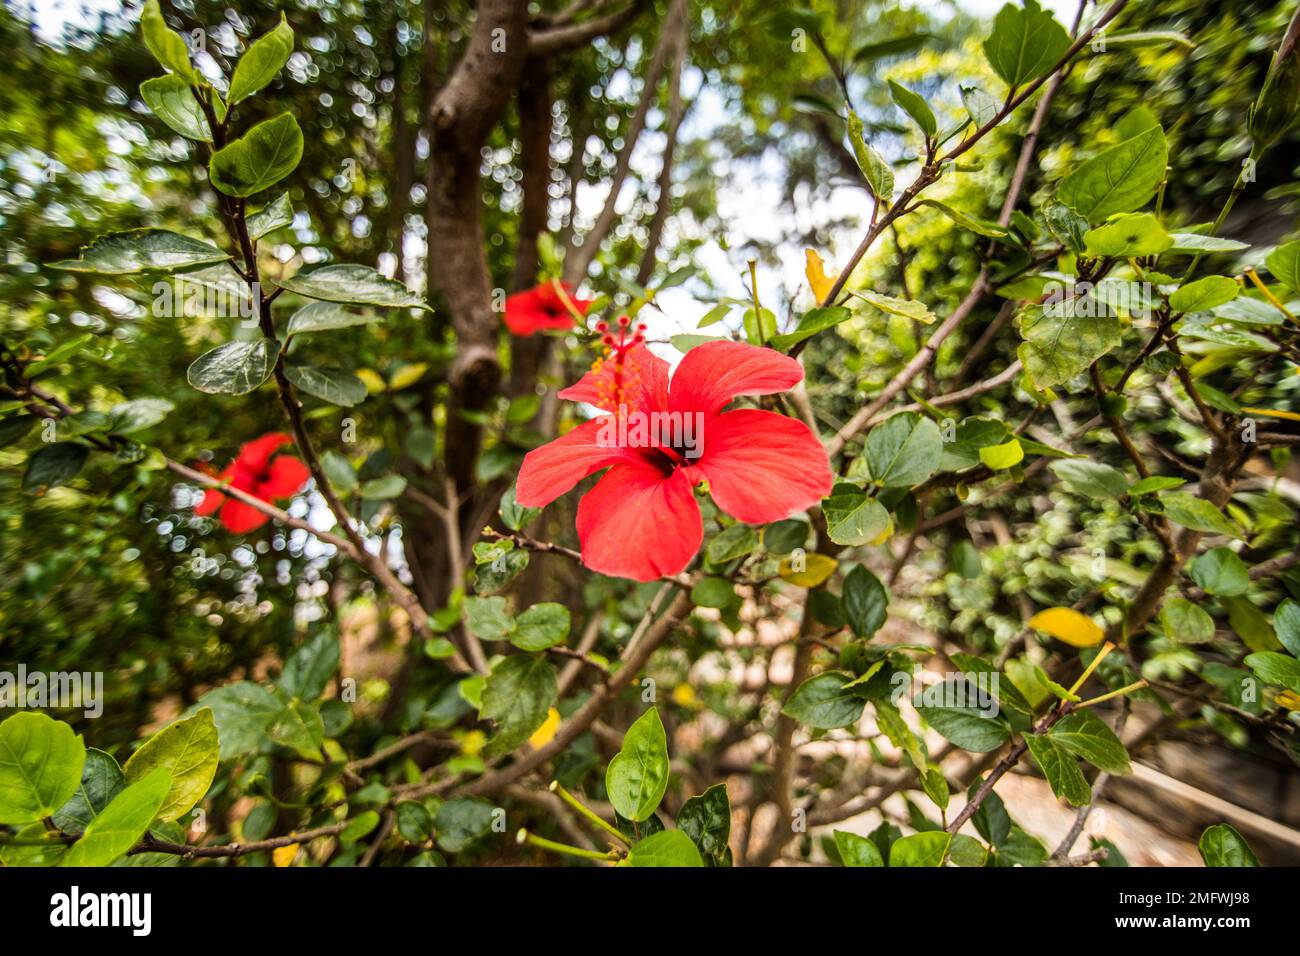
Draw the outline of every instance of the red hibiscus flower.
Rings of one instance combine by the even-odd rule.
[[[579,504],[576,521],[585,566],[601,573],[643,581],[681,572],[696,554],[703,538],[702,516],[692,494],[695,485],[706,480],[717,507],[741,522],[758,525],[782,519],[817,503],[830,489],[834,479],[821,443],[804,423],[782,415],[756,409],[723,410],[735,398],[787,391],[803,378],[800,363],[772,350],[729,341],[708,343],[689,350],[669,384],[668,364],[647,350],[642,329],[630,337],[626,316],[616,340],[602,323],[608,353],[576,384],[558,393],[562,398],[589,403],[612,414],[593,419],[526,455],[517,479],[517,502],[525,507],[544,507],[597,470],[610,469]],[[674,443],[661,441],[667,435],[677,438]]]
[[[303,487],[310,476],[309,468],[300,460],[286,455],[272,457],[281,446],[292,443],[292,437],[283,433],[269,433],[243,445],[235,460],[218,476],[232,487],[267,502],[291,497]],[[267,522],[270,516],[243,502],[230,498],[216,489],[208,489],[194,513],[201,516],[209,516],[220,511],[219,520],[231,532],[241,534],[254,530]]]
[[[542,329],[571,329],[575,323],[575,311],[584,316],[594,300],[587,300],[574,297],[570,284],[547,281],[528,290],[508,297],[505,304],[505,323],[512,334],[523,337],[530,336]]]

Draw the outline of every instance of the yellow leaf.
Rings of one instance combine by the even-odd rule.
[[[1277,705],[1289,711],[1300,711],[1300,695],[1290,690],[1285,690],[1275,696],[1275,701]]]
[[[1088,617],[1072,609],[1064,607],[1056,607],[1039,612],[1028,621],[1028,625],[1075,647],[1089,647],[1100,643],[1104,638],[1104,631]]]
[[[355,375],[363,381],[369,394],[377,394],[383,392],[386,388],[386,384],[384,380],[378,373],[371,369],[366,368],[356,370]]]
[[[780,562],[779,575],[783,580],[801,587],[812,588],[824,583],[836,570],[837,562],[828,556],[816,553],[810,553],[797,558],[787,557]],[[801,568],[797,569],[796,560],[802,563]]]
[[[549,743],[555,736],[561,721],[561,715],[555,707],[550,707],[543,722],[528,740],[529,744],[535,749],[539,749]]]
[[[1242,411],[1251,414],[1261,415],[1269,417],[1276,417],[1296,421],[1300,421],[1300,413],[1278,409],[1271,409],[1243,407]]]
[[[833,286],[833,281],[826,273],[823,260],[817,252],[811,248],[806,250],[806,277],[818,304],[823,302]]]
[[[293,863],[299,848],[299,843],[294,843],[276,848],[272,851],[272,858],[275,867],[288,867]]]
[[[403,366],[393,373],[388,383],[393,390],[400,390],[413,384],[423,376],[428,367],[427,363],[411,363]]]
[[[470,730],[460,736],[459,742],[462,754],[468,756],[477,756],[487,744],[487,736],[482,730]]]

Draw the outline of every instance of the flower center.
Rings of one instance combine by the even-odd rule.
[[[627,361],[627,355],[634,348],[645,344],[645,325],[640,325],[632,330],[630,317],[624,315],[617,320],[617,336],[604,321],[597,324],[596,330],[602,334],[602,342],[605,347],[603,355],[592,365],[592,373],[599,379],[597,387],[602,407],[613,409],[628,403],[629,392],[636,385],[637,375],[635,370]]]

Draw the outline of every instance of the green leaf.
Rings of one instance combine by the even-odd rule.
[[[890,849],[889,867],[938,867],[942,865],[948,851],[951,840],[950,835],[943,830],[916,833],[902,838],[893,843]]]
[[[142,398],[121,403],[110,409],[108,430],[112,433],[123,435],[139,432],[163,421],[170,412],[174,410],[174,404],[168,400],[153,398]]]
[[[282,193],[256,213],[248,215],[246,225],[251,239],[258,239],[275,230],[291,224],[294,217],[289,193]]]
[[[379,813],[373,810],[367,810],[350,819],[344,828],[339,834],[339,842],[345,846],[352,845],[373,831],[381,820]]]
[[[871,194],[886,206],[890,205],[893,196],[895,179],[892,167],[865,141],[862,121],[853,110],[849,108],[847,124],[847,128],[856,161],[870,188]]]
[[[1167,159],[1167,144],[1162,130],[1156,125],[1102,152],[1067,175],[1058,185],[1057,198],[1091,223],[1102,222],[1113,214],[1137,210],[1151,198],[1164,178]]]
[[[1193,580],[1208,593],[1221,596],[1233,596],[1245,594],[1250,584],[1249,570],[1246,564],[1236,553],[1225,547],[1218,547],[1203,553],[1190,563],[1188,570]]]
[[[1128,494],[1132,497],[1136,497],[1182,486],[1187,482],[1183,479],[1157,475],[1141,479],[1133,484],[1129,489]]]
[[[368,394],[365,384],[353,373],[342,369],[308,366],[286,365],[284,371],[290,382],[302,391],[331,404],[343,407],[352,407],[365,400]]]
[[[1106,464],[1083,459],[1067,459],[1053,462],[1049,467],[1071,492],[1087,497],[1101,499],[1118,499],[1128,491],[1128,481],[1122,472]]]
[[[878,293],[869,290],[856,293],[858,297],[872,306],[889,314],[896,315],[926,324],[934,323],[936,316],[921,302],[916,300],[899,298]]]
[[[1290,598],[1281,602],[1275,610],[1273,621],[1277,639],[1293,655],[1300,658],[1300,604]]]
[[[738,601],[733,582],[726,578],[711,576],[706,576],[697,581],[692,587],[690,595],[691,601],[695,606],[722,609],[732,606]]]
[[[1249,248],[1249,244],[1241,241],[1194,233],[1176,232],[1170,234],[1175,243],[1166,251],[1171,254],[1179,254],[1198,255],[1202,254],[1239,251]]]
[[[295,118],[288,112],[254,126],[243,136],[214,153],[209,163],[209,175],[213,186],[227,196],[246,197],[268,188],[288,176],[300,163],[304,145],[303,134]]]
[[[356,471],[347,457],[338,451],[330,449],[321,454],[321,465],[329,484],[338,491],[347,494],[357,489],[359,483]]]
[[[146,0],[141,15],[142,36],[146,46],[160,65],[190,83],[199,84],[203,80],[190,63],[188,51],[184,38],[167,26],[157,0]]]
[[[295,649],[286,661],[278,682],[279,687],[289,696],[312,701],[324,693],[339,667],[340,659],[340,646],[337,638],[330,630],[324,630],[314,638]]]
[[[933,36],[927,33],[912,33],[864,44],[853,54],[853,63],[864,64],[886,57],[910,53],[924,46]]]
[[[409,307],[429,309],[422,298],[397,281],[387,278],[372,268],[353,264],[326,265],[277,282],[282,288],[309,298],[338,303],[387,307]]]
[[[943,448],[942,436],[938,427],[934,422],[913,412],[904,412],[893,416],[873,428],[867,436],[865,454],[868,471],[873,481],[885,487],[912,487],[930,477],[938,468]]]
[[[187,380],[191,386],[202,392],[210,394],[241,395],[254,391],[270,378],[279,352],[279,343],[273,339],[263,338],[252,342],[237,341],[224,344],[203,354],[190,365],[187,371]]]
[[[888,83],[892,99],[907,115],[913,119],[928,139],[937,133],[937,121],[932,111],[923,98],[911,90],[890,79]]]
[[[224,760],[253,752],[260,748],[271,724],[283,710],[283,705],[270,690],[250,681],[238,681],[215,689],[203,695],[197,703],[197,707],[210,709],[217,729],[220,747],[219,759]]]
[[[90,823],[80,838],[61,858],[59,865],[82,867],[106,866],[134,847],[160,812],[172,791],[172,779],[164,768],[158,767],[127,785],[112,800]]]
[[[1091,800],[1091,788],[1071,753],[1047,736],[1029,733],[1024,735],[1030,754],[1047,779],[1054,794],[1065,799],[1074,806],[1084,806]]]
[[[935,731],[962,749],[978,753],[986,753],[995,750],[1009,739],[1010,731],[1005,721],[1000,718],[997,698],[988,690],[983,691],[983,701],[986,706],[981,707],[980,681],[967,675],[945,675],[942,682],[922,687],[914,697],[913,704],[918,712]]]
[[[870,839],[847,831],[833,830],[835,845],[844,867],[884,867],[884,861],[878,848]]]
[[[985,55],[996,73],[1013,89],[1044,75],[1060,60],[1070,46],[1070,39],[1066,30],[1055,18],[1051,12],[1042,10],[1036,0],[1025,0],[1023,9],[1007,2],[995,17],[993,30],[983,45]]]
[[[437,845],[445,852],[457,853],[463,851],[492,828],[496,807],[480,797],[450,799],[437,810],[434,821],[437,834]]]
[[[626,819],[638,822],[648,819],[662,799],[668,783],[669,765],[665,732],[656,708],[652,707],[633,723],[625,734],[621,750],[608,765],[605,780],[607,793],[615,810]]]
[[[1300,695],[1300,660],[1286,654],[1270,651],[1263,651],[1250,654],[1245,658],[1245,662],[1259,678],[1267,683],[1284,687]]]
[[[513,484],[502,496],[499,509],[499,513],[505,526],[513,531],[520,531],[525,527],[541,513],[542,509],[532,508],[526,508],[518,504],[516,496],[516,489]]]
[[[1088,709],[1082,709],[1069,713],[1054,724],[1047,733],[1050,739],[1071,753],[1087,761],[1099,769],[1112,774],[1128,774],[1132,772],[1128,754],[1123,744],[1108,725]]]
[[[1256,867],[1260,865],[1255,855],[1242,835],[1234,828],[1227,824],[1217,824],[1206,829],[1198,842],[1198,849],[1206,866],[1218,868],[1227,867]]]
[[[918,205],[926,205],[937,209],[952,221],[963,228],[985,237],[998,239],[1007,236],[1007,230],[999,225],[971,216],[937,200],[924,199],[918,201]],[[934,321],[932,317],[928,321]]]
[[[992,96],[978,87],[972,86],[960,86],[959,91],[963,104],[976,128],[982,128],[994,120],[998,113],[1000,108],[998,101]]]
[[[37,423],[39,416],[28,414],[22,414],[0,419],[0,448],[8,447],[22,439]]]
[[[679,830],[661,830],[632,845],[625,865],[633,867],[703,867],[704,863],[696,844],[684,833]]]
[[[1181,644],[1197,644],[1209,642],[1214,637],[1215,627],[1213,619],[1204,609],[1183,598],[1175,597],[1167,600],[1160,612],[1160,619],[1166,635]]]
[[[816,729],[832,729],[855,725],[861,717],[865,706],[864,699],[856,695],[849,686],[853,679],[848,675],[838,671],[825,671],[807,680],[798,687],[782,708],[782,712],[800,723]]]
[[[276,715],[267,732],[272,741],[293,751],[305,760],[319,761],[323,758],[320,749],[324,742],[325,734],[324,725],[319,706],[314,703],[286,697],[280,700],[282,707]]]
[[[882,583],[865,565],[858,565],[845,577],[841,596],[846,618],[855,635],[863,639],[870,639],[886,621],[889,593]]]
[[[557,694],[557,680],[554,668],[541,656],[518,654],[503,658],[492,669],[487,678],[482,697],[481,717],[497,722],[497,733],[484,752],[489,757],[509,753],[529,738],[544,722]]]
[[[282,12],[280,23],[252,44],[239,59],[232,76],[226,102],[231,106],[254,94],[266,86],[286,63],[293,50],[294,35]]]
[[[465,624],[469,631],[481,640],[505,640],[514,630],[517,624],[507,610],[505,599],[498,596],[489,597],[472,596],[465,598],[463,607]]]
[[[1102,225],[1087,231],[1084,236],[1084,243],[1088,255],[1096,257],[1129,258],[1158,255],[1168,249],[1174,242],[1155,216],[1145,213],[1116,215]]]
[[[761,538],[763,548],[770,554],[784,555],[802,547],[806,541],[810,527],[807,522],[797,519],[785,519],[767,525],[763,528]]]
[[[1023,447],[1017,438],[1012,438],[1009,442],[980,448],[978,453],[981,463],[995,471],[1006,470],[1011,468],[1023,461],[1024,453]]]
[[[57,828],[66,833],[75,834],[83,832],[91,822],[108,804],[125,785],[125,777],[117,762],[110,754],[88,747],[78,788],[70,799],[51,816]]]
[[[141,97],[154,114],[170,128],[181,135],[197,141],[212,142],[210,127],[190,84],[178,75],[171,74],[144,81],[140,86]]]
[[[1004,803],[994,790],[989,790],[970,820],[982,838],[995,847],[1001,847],[1010,837],[1013,825]],[[967,793],[967,799],[972,800],[983,782],[983,777],[978,777],[970,783]]]
[[[84,742],[67,724],[36,712],[19,712],[0,722],[0,824],[21,824],[39,820],[51,815],[70,800],[79,787],[86,754]]]
[[[1194,530],[1208,533],[1221,534],[1240,538],[1241,533],[1237,525],[1211,502],[1186,492],[1172,492],[1160,497],[1165,516],[1175,523]]]
[[[173,722],[156,733],[134,753],[123,767],[128,784],[138,782],[160,767],[170,777],[170,785],[157,816],[164,821],[176,820],[193,808],[208,791],[216,772],[219,756],[219,738],[212,710],[203,708],[190,717]]]
[[[1019,327],[1023,342],[1017,352],[1034,384],[1039,390],[1045,390],[1062,384],[1084,371],[1095,361],[1120,344],[1120,324],[1104,303],[1091,296],[1072,297],[1044,306],[1030,306],[1019,315]]]
[[[1294,291],[1300,292],[1300,239],[1276,247],[1264,261],[1270,273],[1278,280]]]
[[[805,313],[794,330],[790,332],[774,336],[769,344],[779,350],[786,350],[826,329],[837,325],[851,317],[851,311],[843,305],[825,308],[814,308]]]
[[[362,498],[369,500],[388,500],[396,498],[402,495],[406,488],[407,482],[406,478],[400,475],[390,474],[367,480],[360,485],[359,492]]]
[[[107,234],[98,238],[81,250],[79,258],[50,263],[49,268],[103,275],[132,275],[146,273],[181,273],[203,268],[228,260],[230,256],[212,244],[177,233],[160,229],[141,229]]]
[[[822,506],[827,525],[827,536],[835,543],[846,546],[864,545],[874,541],[889,528],[890,522],[888,511],[874,498],[864,493],[834,495],[823,499]]]
[[[1169,304],[1172,310],[1179,313],[1206,311],[1227,303],[1237,297],[1241,287],[1234,279],[1223,276],[1211,275],[1192,282],[1180,288],[1169,297]]]
[[[682,805],[676,820],[679,830],[685,833],[697,847],[706,866],[714,867],[731,867],[732,855],[729,845],[731,822],[729,799],[725,782],[708,787],[704,793],[690,798]]]
[[[941,437],[947,438],[951,434],[951,440],[944,440],[940,462],[940,471],[956,471],[980,464],[979,450],[983,448],[1004,443],[1010,436],[1010,431],[1004,423],[995,419],[980,417],[971,417],[962,421],[949,433],[941,433]]]
[[[395,808],[397,829],[399,834],[410,843],[423,844],[429,839],[433,831],[433,816],[423,804],[412,800],[406,800],[398,803]]]
[[[65,484],[75,478],[84,465],[89,453],[89,447],[75,442],[56,442],[44,445],[29,456],[22,482],[23,491],[42,494],[48,489]]]
[[[706,551],[709,561],[716,565],[721,565],[748,555],[758,546],[757,532],[749,525],[737,523],[723,530],[709,542]]]
[[[571,616],[567,606],[553,602],[543,602],[530,607],[516,618],[514,631],[510,636],[511,643],[526,652],[537,652],[563,643],[568,637],[571,626]]]

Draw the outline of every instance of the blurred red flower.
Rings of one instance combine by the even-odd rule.
[[[308,467],[298,459],[287,455],[273,456],[280,447],[292,443],[292,437],[283,433],[269,433],[243,445],[235,459],[218,477],[231,487],[268,502],[292,497],[305,485],[310,475]],[[263,525],[270,519],[268,515],[215,489],[208,489],[194,512],[201,517],[219,512],[220,523],[232,533],[246,533]]]
[[[530,336],[543,329],[569,329],[575,324],[574,311],[584,316],[594,301],[574,297],[573,288],[567,283],[549,281],[508,297],[505,304],[505,323],[512,334],[523,337]],[[572,308],[565,302],[566,297]]]
[[[642,329],[631,336],[624,317],[617,340],[602,326],[608,353],[578,383],[558,393],[563,398],[588,403],[614,415],[599,416],[525,455],[515,490],[519,505],[543,508],[589,475],[605,468],[609,470],[579,504],[576,521],[585,566],[601,573],[643,581],[681,572],[697,552],[703,537],[702,517],[693,496],[694,485],[706,480],[716,506],[733,517],[748,524],[766,524],[812,506],[831,490],[833,476],[822,443],[804,423],[777,413],[751,409],[722,410],[737,396],[770,394],[791,389],[804,375],[798,361],[772,350],[730,341],[711,342],[690,349],[669,382],[669,365],[646,348]],[[699,423],[689,445],[621,440],[637,432],[621,423],[638,417],[663,422],[666,415]],[[617,423],[620,441],[609,441]]]

